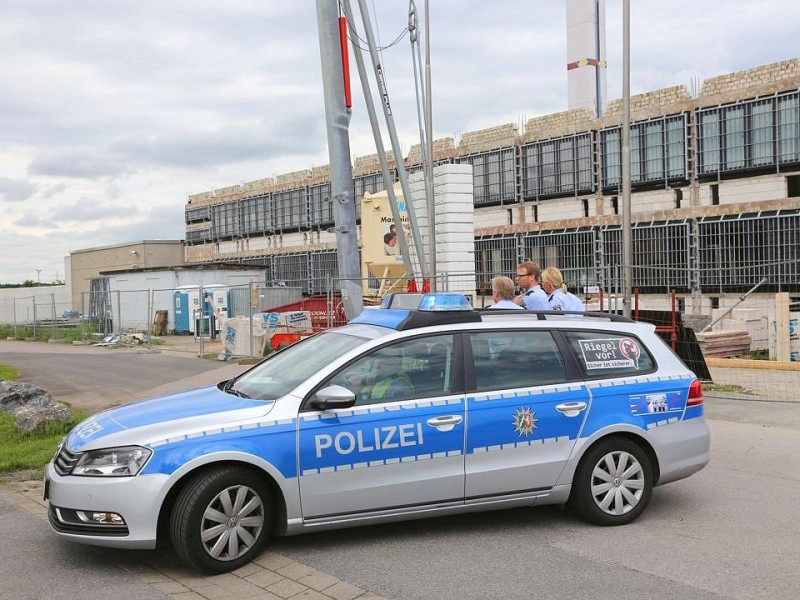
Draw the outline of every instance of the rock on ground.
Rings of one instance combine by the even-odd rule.
[[[53,400],[47,391],[32,384],[20,382],[0,381],[0,412],[14,413],[16,429],[25,432],[31,432],[41,429],[47,422],[69,422],[73,417],[67,404]]]

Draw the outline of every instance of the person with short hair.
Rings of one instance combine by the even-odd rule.
[[[492,291],[492,298],[494,303],[488,308],[497,309],[522,309],[522,306],[518,305],[514,300],[514,292],[515,290],[513,281],[508,276],[498,276],[491,279]]]
[[[531,261],[527,261],[520,264],[517,268],[516,279],[518,284],[526,291],[522,294],[514,298],[514,302],[527,310],[551,310],[548,302],[547,295],[540,286],[538,281],[540,273],[540,266],[536,263]]]
[[[542,287],[548,296],[548,302],[551,310],[556,311],[570,311],[585,312],[585,307],[583,302],[576,296],[569,292],[560,270],[554,267],[550,267],[541,272]]]

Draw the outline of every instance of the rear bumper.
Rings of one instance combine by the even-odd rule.
[[[681,421],[648,431],[648,437],[657,455],[660,468],[660,476],[656,485],[660,485],[685,478],[702,469],[710,461],[710,431],[704,418],[700,417]]]

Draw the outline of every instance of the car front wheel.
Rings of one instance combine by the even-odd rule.
[[[590,522],[601,525],[622,525],[634,521],[644,510],[651,496],[654,476],[651,462],[644,450],[635,442],[624,438],[612,438],[601,442],[587,452],[576,471],[570,503],[581,516]]]
[[[181,559],[197,571],[210,574],[222,573],[236,569],[254,559],[264,546],[269,534],[271,522],[271,501],[268,487],[261,477],[249,470],[239,467],[224,467],[217,470],[201,473],[189,482],[179,494],[173,507],[170,528],[170,536],[174,549]]]

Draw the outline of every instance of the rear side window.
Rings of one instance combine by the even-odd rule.
[[[652,372],[655,368],[655,363],[650,353],[638,338],[632,336],[601,331],[563,332],[577,360],[590,378],[600,378],[616,376],[637,375]]]
[[[475,368],[475,375],[477,391],[484,391],[528,387],[565,382],[565,369],[563,359],[550,331],[495,331],[482,333],[474,332],[470,334]]]

